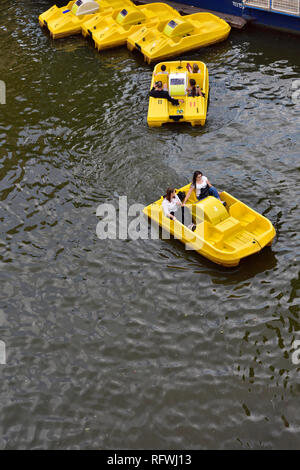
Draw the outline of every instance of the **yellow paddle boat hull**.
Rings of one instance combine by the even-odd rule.
[[[192,61],[192,64],[197,64],[199,68],[200,73],[189,73],[187,69],[188,61],[174,61],[170,62],[163,62],[156,65],[153,73],[150,90],[156,81],[161,81],[172,97],[182,101],[178,106],[174,106],[169,100],[150,97],[148,111],[147,120],[149,127],[160,127],[163,123],[183,122],[187,122],[194,126],[202,126],[206,123],[209,89],[209,79],[207,67],[203,62],[197,61]],[[186,89],[191,78],[194,79],[201,92],[205,96],[198,96],[192,97],[187,94]],[[174,76],[175,80],[178,75],[185,83],[181,90],[178,86],[172,93],[173,88],[171,82]],[[167,74],[160,73],[162,64],[166,65],[166,70]]]
[[[210,196],[200,201],[196,200],[194,190],[186,205],[185,211],[189,210],[193,215],[196,227],[194,232],[177,220],[172,221],[163,214],[162,205],[163,197],[144,208],[144,213],[152,220],[159,225],[166,231],[185,244],[188,249],[194,250],[214,263],[228,267],[233,267],[238,265],[241,259],[259,252],[266,246],[271,245],[276,234],[274,227],[268,219],[255,211],[225,191],[221,193],[221,199],[227,203],[226,208],[216,197]],[[189,184],[176,191],[188,191],[191,185]]]
[[[119,0],[75,0],[70,2],[64,7],[59,8],[55,5],[39,16],[39,23],[41,27],[46,27],[49,31],[53,39],[56,39],[73,35],[82,33],[82,27],[85,22],[91,19],[96,15],[102,12],[112,12],[115,8],[119,7],[124,3]]]
[[[228,37],[231,28],[225,21],[214,15],[209,13],[196,13],[182,17],[179,15],[166,24],[158,27],[152,28],[143,27],[137,32],[130,35],[127,41],[127,45],[130,50],[137,49],[144,55],[144,60],[149,63],[177,55],[222,41]]]
[[[112,16],[115,12],[117,14],[122,8],[126,8],[135,7],[131,0],[114,0],[112,3],[112,8],[101,11],[83,23],[81,32],[84,37],[92,36],[93,32],[94,32],[98,29],[98,25],[101,25],[104,18],[108,15],[108,18]]]
[[[103,16],[102,20],[98,21],[96,28],[88,31],[94,41],[96,49],[101,50],[119,46],[126,45],[128,36],[134,33],[143,27],[143,26],[150,27],[158,26],[165,23],[174,16],[178,14],[178,12],[169,6],[163,3],[154,3],[149,5],[135,6],[127,7],[114,12],[110,15]]]

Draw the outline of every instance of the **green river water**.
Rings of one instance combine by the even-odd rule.
[[[299,428],[300,368],[293,358],[293,342],[300,338],[299,307],[299,169],[300,101],[293,98],[292,82],[300,78],[299,37],[249,27],[244,31],[232,31],[228,41],[182,57],[191,60],[203,60],[208,66],[211,91],[207,122],[204,128],[174,125],[153,129],[147,127],[148,92],[153,68],[125,47],[101,53],[80,36],[53,41],[38,25],[38,15],[53,3],[45,0],[22,2],[13,0],[0,10],[0,79],[6,83],[6,104],[0,105],[0,339],[6,346],[6,364],[0,366],[0,449],[275,449],[300,447]],[[128,204],[139,203],[145,205],[159,198],[170,184],[178,188],[189,182],[195,169],[201,169],[218,189],[225,189],[270,219],[277,233],[273,246],[247,259],[234,269],[222,268],[188,250],[177,240],[99,240],[96,234],[98,205],[109,202],[118,208],[118,196],[128,196]]]

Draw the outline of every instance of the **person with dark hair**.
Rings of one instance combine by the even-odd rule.
[[[196,85],[196,81],[194,79],[190,79],[189,84],[190,82],[190,86],[187,88],[188,96],[191,97],[201,96],[202,94],[198,85]]]
[[[150,97],[166,99],[170,102],[175,106],[178,106],[180,102],[180,100],[172,98],[169,94],[168,91],[163,89],[163,85],[161,81],[157,81],[154,86],[151,90],[149,94]]]
[[[190,79],[189,84],[190,82],[190,86],[187,89],[188,96],[191,97],[201,96],[205,97],[205,93],[201,91],[200,86],[198,85],[196,85],[196,81],[194,79]]]
[[[188,63],[186,67],[189,73],[201,73],[200,69],[199,68],[198,64],[194,63],[192,67],[191,64]]]
[[[162,74],[168,74],[167,69],[166,71],[166,66],[167,65],[163,64],[161,66],[161,72],[156,73],[155,75]]]
[[[173,188],[168,188],[165,195],[162,203],[162,207],[164,215],[174,221],[177,220],[174,214],[175,212],[178,208],[177,206],[181,206],[182,204],[179,198],[176,193],[175,189]]]
[[[192,191],[195,191],[196,199],[201,200],[209,196],[213,196],[220,200],[219,194],[217,190],[210,182],[207,177],[203,175],[202,171],[195,171],[193,175],[193,179],[189,189],[185,198],[182,204],[184,205],[191,195]],[[222,201],[225,206],[227,204]]]
[[[158,75],[159,75],[163,74],[168,76],[169,74],[166,69],[166,65],[164,64],[162,64],[161,67],[161,71],[156,73],[155,76]],[[168,87],[167,83],[164,83],[163,85],[163,89],[166,90],[168,89]]]

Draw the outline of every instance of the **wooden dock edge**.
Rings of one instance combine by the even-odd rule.
[[[215,11],[208,10],[204,9],[194,6],[166,0],[168,1],[163,0],[163,3],[165,3],[177,10],[180,14],[185,15],[201,12],[208,12],[213,14],[219,17],[227,22],[232,28],[241,29],[245,27],[247,23],[245,19],[241,17]],[[153,3],[158,3],[160,0],[134,0],[134,4],[139,5]]]

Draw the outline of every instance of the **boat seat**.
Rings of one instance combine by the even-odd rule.
[[[161,81],[163,85],[167,84],[168,86],[168,74],[161,74],[163,73],[155,75],[155,79],[154,82]]]
[[[196,85],[202,86],[202,74],[200,73],[189,73],[188,76],[188,82],[190,79],[194,79],[196,83]]]
[[[198,203],[203,210],[205,219],[209,222],[214,226],[218,224],[220,222],[228,218],[229,214],[220,200],[212,196],[209,196],[202,200]]]
[[[72,7],[72,13],[77,16],[80,16],[93,14],[99,11],[99,4],[94,0],[76,0]]]
[[[253,214],[245,207],[240,203],[236,202],[229,207],[229,212],[231,216],[239,220],[240,222],[244,227],[251,223],[255,221],[256,217],[255,214]]]

